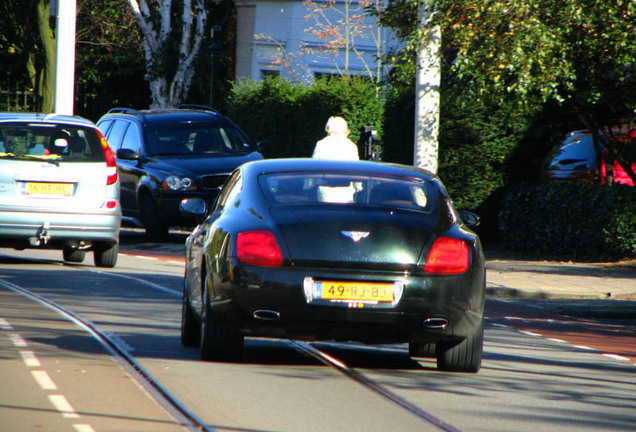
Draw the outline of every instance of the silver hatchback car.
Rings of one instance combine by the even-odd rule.
[[[0,113],[0,247],[11,247],[16,249],[37,248],[62,249],[65,262],[83,262],[87,251],[93,250],[95,266],[114,267],[117,261],[121,218],[120,187],[114,155],[103,136],[92,122],[81,117],[52,114],[22,113]]]

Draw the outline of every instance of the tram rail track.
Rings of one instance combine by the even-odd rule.
[[[183,427],[191,431],[211,432],[216,430],[192,412],[178,400],[158,381],[129,353],[130,349],[117,337],[101,330],[97,325],[83,318],[72,311],[50,300],[27,289],[0,279],[0,285],[39,303],[56,312],[68,320],[74,323],[88,333],[102,345],[161,406]],[[315,359],[327,366],[335,369],[350,379],[356,382],[390,402],[407,411],[435,429],[446,432],[461,432],[456,428],[403,398],[369,378],[355,368],[351,368],[342,361],[317,348],[314,343],[295,340],[285,341],[294,349],[304,355]],[[128,276],[102,270],[90,270],[97,273],[134,280],[149,287],[177,297],[181,294],[164,286],[135,277]]]
[[[4,280],[0,279],[0,285],[14,292],[22,295],[54,311],[83,329],[102,345],[166,411],[170,413],[181,426],[193,432],[213,432],[214,430],[184,406],[175,398],[149,373],[144,369],[142,365],[126,352],[126,348],[120,346],[119,342],[102,331],[94,324],[82,318],[70,310],[31,291]]]

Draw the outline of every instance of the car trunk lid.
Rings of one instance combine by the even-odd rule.
[[[277,206],[272,209],[274,219],[279,223],[278,227],[295,265],[308,265],[316,267],[366,267],[379,269],[383,264],[392,268],[413,266],[417,263],[423,248],[430,241],[436,217],[434,214],[413,210],[371,206],[343,206],[335,212],[332,206],[311,205],[313,206]]]

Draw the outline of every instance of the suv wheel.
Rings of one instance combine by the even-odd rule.
[[[142,198],[141,203],[141,216],[146,232],[147,237],[153,240],[165,240],[168,236],[168,226],[161,223],[157,216],[157,210],[152,198],[149,194],[145,194]]]

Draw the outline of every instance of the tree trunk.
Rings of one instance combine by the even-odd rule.
[[[182,0],[181,28],[180,32],[173,28],[174,22],[171,14],[172,0],[161,0],[150,6],[146,0],[128,0],[142,32],[143,38],[145,57],[151,95],[151,108],[164,108],[177,106],[186,99],[193,75],[194,61],[198,55],[205,31],[207,19],[207,11],[203,0],[195,0],[195,6],[192,5],[192,0]],[[178,43],[177,53],[178,61],[174,64],[167,64],[165,51],[170,45]],[[153,17],[149,6],[156,8],[157,15]],[[176,40],[178,34],[182,36]]]

